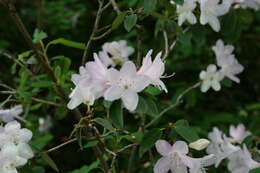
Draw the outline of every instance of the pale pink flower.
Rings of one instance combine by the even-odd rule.
[[[159,89],[163,89],[166,93],[167,91],[165,84],[161,81],[161,79],[163,76],[165,69],[165,65],[161,58],[162,53],[161,52],[157,54],[154,60],[152,62],[152,57],[151,57],[153,50],[150,50],[144,58],[142,62],[142,65],[138,72],[139,75],[143,75],[147,76],[150,80],[151,84],[159,88]]]
[[[149,85],[149,80],[146,76],[142,75],[138,75],[137,73],[135,64],[127,60],[119,71],[113,68],[109,69],[107,77],[109,82],[110,87],[105,91],[104,96],[105,100],[112,101],[116,100],[121,98],[125,107],[130,111],[132,111],[136,109],[138,102],[138,95],[137,93],[142,91],[143,89]]]
[[[170,169],[172,173],[187,173],[187,172],[189,168],[190,173],[200,173],[203,171],[205,171],[204,166],[208,166],[214,163],[214,157],[213,155],[209,155],[202,158],[192,158],[186,155],[189,153],[188,146],[185,141],[177,141],[172,145],[170,145],[167,141],[163,140],[159,140],[155,143],[157,151],[163,156],[157,162],[154,167],[154,173],[167,173]]]
[[[243,150],[240,150],[233,154],[229,157],[228,170],[232,172],[230,173],[249,173],[250,170],[253,169],[260,167],[260,163],[253,160],[251,154],[248,150],[246,146],[247,145],[243,145]]]
[[[127,61],[129,56],[134,53],[134,49],[132,47],[128,46],[127,47],[127,42],[124,40],[119,40],[121,41],[116,41],[105,43],[102,47],[102,51],[99,52],[99,56],[101,60],[105,66],[110,66],[114,67],[117,65],[121,65]]]
[[[25,121],[22,117],[19,116],[23,111],[22,105],[17,105],[9,109],[0,109],[0,120],[6,123],[10,122],[16,119],[18,120]]]
[[[245,126],[242,124],[240,124],[236,127],[232,125],[230,127],[229,131],[231,138],[231,142],[237,143],[241,144],[246,137],[252,134],[251,133],[251,132],[245,130]]]
[[[184,22],[186,20],[191,24],[195,24],[197,21],[196,17],[193,13],[193,11],[196,7],[196,1],[194,0],[184,0],[184,1],[183,5],[177,5],[178,22],[178,25],[181,26]]]
[[[215,167],[218,167],[222,160],[227,158],[232,154],[238,151],[240,148],[231,144],[230,140],[221,132],[218,128],[214,127],[212,132],[209,133],[208,137],[211,141],[211,142],[207,148],[206,150],[208,154],[212,154],[216,156]]]

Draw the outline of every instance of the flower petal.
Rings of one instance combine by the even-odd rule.
[[[167,157],[163,157],[159,159],[156,163],[154,167],[154,173],[167,173],[170,169],[171,163],[171,159]]]
[[[109,88],[105,91],[104,96],[105,100],[112,101],[119,99],[122,95],[123,93],[123,89],[117,86],[113,86]]]
[[[173,150],[178,152],[182,154],[187,154],[189,150],[188,147],[187,143],[183,141],[178,141],[174,143],[172,148]]]
[[[169,154],[172,149],[172,147],[167,141],[163,140],[158,140],[155,144],[157,151],[163,156],[165,156]]]
[[[138,94],[136,92],[132,91],[128,91],[124,93],[122,97],[122,100],[125,107],[126,108],[130,111],[134,111],[136,108],[138,104],[138,99],[139,101]]]

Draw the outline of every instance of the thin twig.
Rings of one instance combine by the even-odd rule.
[[[109,29],[104,33],[99,36],[96,36],[91,39],[93,40],[97,40],[101,39],[106,36],[110,34],[112,31],[111,27],[110,29]]]
[[[99,2],[99,7],[97,12],[95,21],[93,29],[89,39],[85,47],[82,59],[82,63],[83,65],[86,61],[88,51],[93,40],[93,37],[95,37],[95,35],[98,29],[101,16],[101,15],[103,11],[102,9],[104,1],[102,0],[97,1]]]
[[[144,127],[147,128],[154,124],[157,120],[161,118],[165,113],[176,107],[183,102],[182,101],[183,96],[184,96],[190,91],[193,89],[198,87],[199,85],[200,87],[200,82],[199,82],[194,85],[188,88],[179,95],[175,103],[171,105],[166,108],[155,118],[149,123]]]
[[[64,146],[65,146],[78,140],[76,139],[78,138],[74,138],[61,144],[46,151],[43,153],[49,153],[57,150]]]
[[[118,16],[121,12],[115,0],[110,0],[110,2],[111,2],[113,7],[117,14]]]
[[[163,31],[163,34],[165,42],[165,50],[164,55],[162,59],[165,60],[169,53],[169,49],[168,38],[166,31]]]

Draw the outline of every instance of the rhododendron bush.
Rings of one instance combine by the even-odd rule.
[[[0,87],[0,173],[51,173],[55,172],[78,173],[199,173],[260,173],[260,85],[259,70],[260,4],[260,0],[113,0],[79,1],[61,0],[57,1],[45,0],[26,1],[10,0],[0,0],[0,56],[1,60]]]

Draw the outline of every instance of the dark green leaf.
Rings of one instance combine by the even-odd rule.
[[[124,124],[123,119],[124,118],[123,115],[123,109],[121,100],[116,100],[118,101],[114,101],[111,106],[110,109],[110,114],[109,114],[113,124],[117,127],[119,128],[123,128]]]
[[[260,173],[260,168],[256,168],[252,170],[248,173]]]
[[[45,32],[41,31],[38,29],[37,28],[34,32],[33,37],[33,43],[38,43],[44,39],[48,37],[48,36]]]
[[[88,166],[84,166],[79,169],[69,172],[70,173],[88,173],[92,170],[96,168],[98,168],[98,167],[100,163],[100,161],[98,160],[92,163],[92,164]]]
[[[141,96],[139,96],[139,99],[137,107],[135,111],[135,113],[142,115],[147,113],[148,109],[148,105],[146,104],[146,100]]]
[[[129,30],[130,32],[132,28],[136,25],[137,19],[137,15],[135,14],[131,14],[133,15],[127,16],[125,17],[124,24],[125,29],[129,32]]]
[[[174,124],[174,128],[179,135],[183,137],[183,138],[189,142],[193,142],[199,139],[199,137],[197,133],[190,127],[185,125],[181,125],[181,123],[177,124],[178,125]]]
[[[144,153],[148,151],[149,149],[153,147],[156,141],[161,138],[162,134],[162,131],[158,128],[156,128],[151,130],[146,133],[145,134],[140,144],[139,155],[139,157],[142,157]]]
[[[152,10],[152,11],[156,9],[157,1],[158,0],[144,0],[144,3],[143,8],[146,10]]]
[[[53,169],[57,172],[59,172],[59,170],[56,164],[52,159],[47,153],[40,153],[42,159]]]
[[[114,30],[116,29],[122,24],[127,13],[127,11],[123,11],[125,12],[121,12],[120,15],[119,13],[113,22],[112,25],[111,29]]]
[[[84,50],[85,48],[85,44],[83,43],[81,43],[69,40],[63,38],[59,38],[59,39],[54,40],[48,43],[47,47],[49,47],[51,45],[61,44],[65,46],[75,48]]]
[[[115,131],[115,130],[109,120],[101,118],[95,118],[94,121],[98,123],[98,124],[111,131]]]

